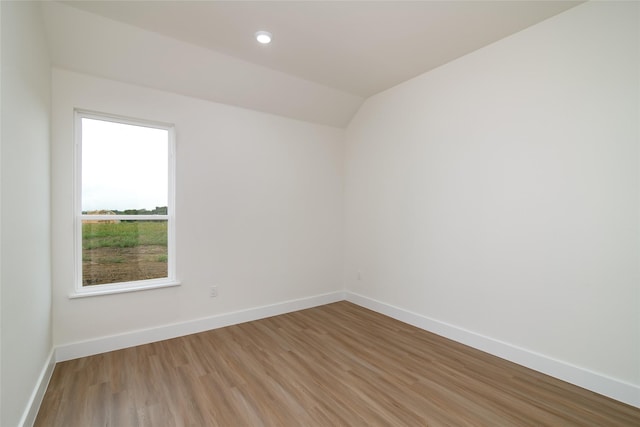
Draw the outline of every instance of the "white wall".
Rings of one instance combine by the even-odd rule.
[[[344,130],[307,123],[61,70],[53,69],[53,141],[52,145],[53,249],[53,288],[54,344],[61,345],[211,316],[336,291],[342,289],[343,174],[342,169]],[[177,142],[177,200],[176,204],[177,274],[182,283],[180,287],[78,299],[67,298],[73,287],[73,109],[77,108],[176,124]],[[219,286],[219,298],[208,298],[209,285]]]
[[[0,404],[2,409],[0,426],[18,426],[52,349],[51,330],[50,206],[49,171],[50,79],[49,62],[39,5],[31,2],[1,2],[1,120],[1,275],[1,323],[2,327]]]
[[[345,279],[347,289],[371,299],[592,372],[640,386],[639,167],[639,12],[637,3],[587,3],[368,99],[347,129],[346,180],[346,238]]]

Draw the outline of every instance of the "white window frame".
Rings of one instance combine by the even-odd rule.
[[[74,235],[75,284],[74,290],[68,297],[75,298],[137,291],[175,286],[181,285],[176,276],[175,223],[175,126],[170,124],[89,111],[76,109],[74,113]],[[82,215],[82,118],[98,120],[165,130],[168,132],[168,186],[167,215]],[[96,220],[104,219],[109,220],[117,219],[126,220],[167,220],[167,262],[168,272],[167,277],[162,278],[86,286],[83,286],[82,265],[82,221],[87,219]]]

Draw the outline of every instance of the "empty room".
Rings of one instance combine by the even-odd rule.
[[[0,209],[0,426],[44,426],[636,426],[640,425],[640,2],[627,1],[0,1]]]

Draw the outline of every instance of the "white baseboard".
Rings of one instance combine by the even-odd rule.
[[[640,386],[624,382],[553,358],[488,337],[385,303],[351,292],[345,292],[345,299],[353,303],[452,340],[469,346],[534,370],[633,406],[640,408]]]
[[[149,329],[134,331],[116,335],[101,337],[96,339],[60,345],[56,349],[54,359],[58,362],[102,353],[187,335],[273,316],[314,307],[344,300],[345,296],[344,292],[340,291],[247,309],[179,323],[165,325]]]
[[[55,364],[55,352],[53,348],[48,355],[35,387],[29,399],[27,406],[19,423],[18,426],[25,427],[32,427],[34,423],[46,391],[54,370]]]

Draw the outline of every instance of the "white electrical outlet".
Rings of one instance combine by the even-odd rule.
[[[210,289],[210,294],[209,292],[210,297],[217,297],[218,295],[218,287],[216,286],[211,286]]]

